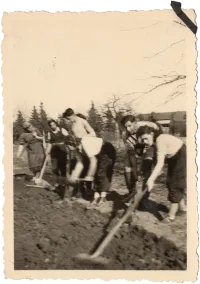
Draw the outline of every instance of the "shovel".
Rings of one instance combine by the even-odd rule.
[[[100,244],[92,254],[81,253],[76,256],[77,259],[83,262],[88,262],[94,264],[100,264],[105,265],[109,263],[109,260],[106,258],[100,256],[111,241],[114,236],[126,220],[131,216],[132,212],[135,212],[141,200],[148,190],[148,188],[145,189],[145,190],[136,194],[135,197],[134,203],[133,203],[129,206],[127,210],[123,216],[119,221],[106,236]]]
[[[50,188],[52,187],[51,184],[50,184],[46,181],[42,179],[43,176],[45,171],[48,159],[48,154],[46,157],[41,171],[40,174],[39,178],[35,179],[35,185],[27,185],[25,186],[33,187],[46,188]]]

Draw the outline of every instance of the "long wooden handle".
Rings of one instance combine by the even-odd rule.
[[[130,205],[126,212],[123,216],[119,221],[108,234],[99,246],[92,255],[91,257],[94,258],[100,255],[104,251],[105,247],[109,244],[113,237],[122,225],[132,213],[133,212],[136,210],[141,200],[146,193],[147,193],[148,189],[146,187],[146,189],[136,196],[135,196],[136,198],[134,203]]]
[[[39,180],[41,180],[44,174],[46,167],[46,166],[48,159],[48,155],[47,155],[44,162],[43,166],[40,173]]]

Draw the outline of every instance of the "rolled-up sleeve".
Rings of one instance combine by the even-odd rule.
[[[63,128],[61,130],[63,135],[66,136],[70,135],[69,134],[67,130]]]

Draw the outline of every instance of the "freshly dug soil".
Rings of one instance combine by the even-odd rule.
[[[92,269],[132,270],[181,270],[186,269],[186,254],[175,246],[173,243],[163,238],[159,238],[154,234],[147,232],[141,227],[123,226],[105,250],[103,256],[111,260],[108,266],[85,264],[79,263],[75,257],[79,253],[88,253],[92,252],[105,233],[105,229],[109,221],[109,215],[100,213],[94,210],[87,210],[82,206],[75,202],[71,204],[64,202],[61,206],[55,202],[58,197],[55,193],[49,192],[42,189],[25,187],[23,179],[14,179],[14,264],[15,270],[43,270],[47,269],[52,270]]]

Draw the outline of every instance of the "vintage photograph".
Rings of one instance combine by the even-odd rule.
[[[153,12],[139,13],[85,13],[14,13],[4,16],[6,38],[3,43],[9,47],[7,56],[11,62],[5,68],[10,68],[9,87],[11,91],[13,155],[13,196],[14,270],[174,270],[187,271],[187,210],[188,190],[187,186],[188,130],[188,114],[187,79],[189,75],[186,67],[188,29],[172,10],[166,18],[165,11]]]

